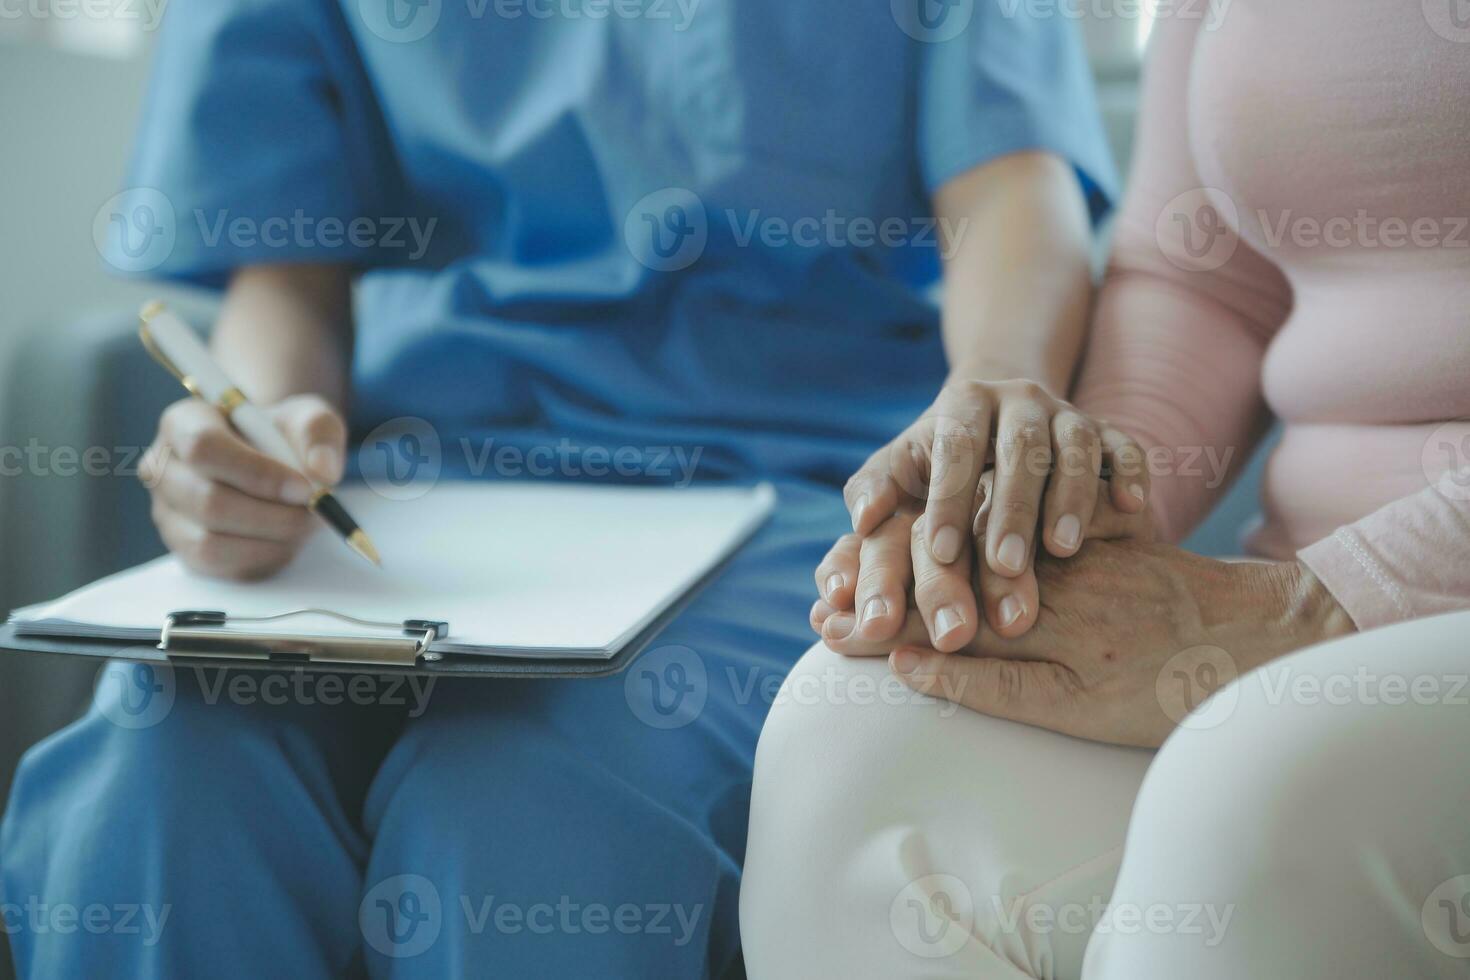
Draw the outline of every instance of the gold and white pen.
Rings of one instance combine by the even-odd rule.
[[[193,395],[218,408],[238,432],[258,450],[305,475],[305,468],[287,441],[267,414],[251,402],[216,363],[193,330],[158,301],[151,301],[140,310],[140,337],[148,352]],[[319,486],[308,478],[315,490],[307,505],[358,554],[375,565],[382,565],[378,553],[371,540],[328,489]]]

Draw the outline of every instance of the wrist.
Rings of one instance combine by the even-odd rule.
[[[1010,381],[1029,381],[1038,384],[1050,395],[1063,401],[1067,392],[1067,379],[1055,377],[1056,372],[1039,367],[998,361],[990,358],[952,363],[945,379],[945,385],[973,381],[996,383]]]
[[[1299,561],[1241,563],[1236,566],[1242,578],[1241,597],[1251,611],[1248,619],[1259,639],[1258,646],[1262,662],[1323,642],[1355,632],[1357,628],[1343,607],[1315,574]]]
[[[1357,629],[1348,613],[1322,581],[1313,571],[1299,560],[1280,563],[1280,573],[1285,581],[1288,602],[1284,611],[1284,625],[1288,626],[1289,634],[1302,639],[1300,648],[1354,633]]]

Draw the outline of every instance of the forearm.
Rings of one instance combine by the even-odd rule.
[[[1071,166],[1055,157],[1038,152],[1004,157],[955,178],[939,190],[934,201],[944,234],[945,256],[942,328],[951,377],[992,381],[1021,378],[1037,381],[1058,397],[1065,397],[1082,347],[1091,295],[1090,234],[1085,200]]]
[[[1192,293],[1140,262],[1138,267],[1115,264],[1099,295],[1087,351],[1074,395],[1077,407],[1128,432],[1146,449],[1152,486],[1151,503],[1161,535],[1168,541],[1181,541],[1207,514],[1249,458],[1267,418],[1261,393],[1261,361],[1265,344],[1238,315],[1207,297]],[[1140,250],[1130,245],[1123,248],[1125,258]]]
[[[345,413],[349,396],[352,341],[350,272],[342,266],[279,265],[247,267],[233,276],[212,339],[213,349],[251,399],[268,405],[295,394],[317,393]]]

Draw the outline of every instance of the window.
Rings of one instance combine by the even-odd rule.
[[[0,40],[39,43],[74,52],[112,57],[128,57],[140,52],[147,32],[157,27],[168,0],[10,0],[0,3]]]

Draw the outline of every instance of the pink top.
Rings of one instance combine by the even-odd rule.
[[[1263,486],[1264,522],[1247,543],[1253,553],[1280,560],[1297,555],[1323,580],[1361,628],[1470,607],[1470,421],[1470,385],[1470,28],[1449,17],[1454,5],[1396,0],[1233,0],[1218,23],[1179,15],[1158,20],[1146,79],[1136,159],[1077,397],[1079,405],[1131,432],[1153,452],[1156,514],[1172,541],[1182,539],[1223,493],[1217,470],[1238,471],[1273,410],[1286,429],[1270,459]]]

